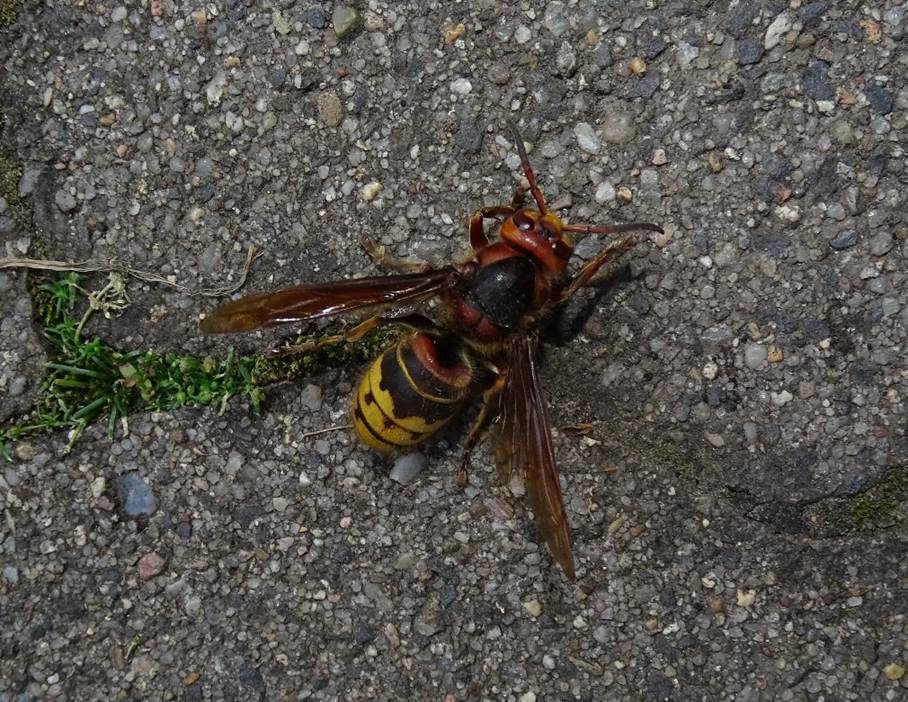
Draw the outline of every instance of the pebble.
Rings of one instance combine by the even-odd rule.
[[[775,393],[770,393],[772,403],[777,407],[781,407],[785,405],[790,402],[793,398],[792,394],[786,390],[782,390],[781,392]]]
[[[529,41],[532,37],[532,33],[530,29],[523,25],[519,25],[514,33],[514,37],[515,41],[519,44],[523,44]]]
[[[576,54],[570,44],[566,42],[561,45],[556,57],[556,67],[560,75],[564,77],[570,77],[575,73],[577,65],[577,59]]]
[[[570,30],[570,25],[564,13],[564,3],[557,1],[547,3],[543,17],[543,26],[550,32],[558,38]]]
[[[302,14],[303,21],[307,23],[311,27],[315,29],[323,29],[327,27],[327,18],[322,8],[317,5],[313,5],[304,11]]]
[[[17,567],[13,566],[5,566],[2,570],[2,574],[3,578],[9,585],[14,586],[18,585],[19,577],[19,572]]]
[[[906,671],[905,667],[898,663],[893,662],[887,665],[883,668],[883,673],[888,680],[895,681],[899,680],[905,675]]]
[[[614,185],[608,181],[602,181],[597,187],[594,197],[597,203],[602,204],[616,200],[616,189]]]
[[[700,337],[701,342],[706,350],[712,349],[730,342],[734,337],[734,332],[727,324],[719,324],[705,330]]]
[[[832,219],[836,221],[841,221],[845,219],[846,213],[843,205],[838,202],[834,202],[827,208],[827,215]]]
[[[458,131],[455,135],[455,142],[460,149],[466,153],[474,154],[480,152],[482,148],[483,138],[483,133],[476,121],[470,118],[463,120]]]
[[[543,610],[542,604],[538,600],[534,599],[524,602],[523,605],[524,609],[531,617],[536,618],[540,616]]]
[[[883,19],[886,24],[890,26],[890,31],[892,32],[900,30],[905,18],[906,8],[901,6],[897,6],[889,9],[883,14]]]
[[[327,91],[319,95],[317,99],[317,103],[319,118],[327,127],[337,127],[341,122],[343,118],[343,107],[340,99],[336,93],[332,91]]]
[[[656,148],[653,152],[651,159],[651,163],[654,165],[662,165],[666,164],[668,160],[665,150],[661,148]]]
[[[373,181],[363,186],[360,193],[362,198],[365,202],[369,202],[373,200],[382,188],[381,184]]]
[[[360,16],[356,9],[352,7],[344,5],[336,5],[332,14],[332,23],[335,34],[338,39],[342,39],[353,31],[360,21]]]
[[[708,361],[703,367],[701,371],[703,377],[708,380],[712,380],[716,378],[718,373],[718,365],[713,361]]]
[[[746,440],[751,445],[756,443],[758,436],[758,428],[756,423],[748,421],[743,423],[743,432]]]
[[[879,269],[873,264],[869,264],[862,269],[859,274],[860,279],[865,280],[874,279],[879,277],[880,273]]]
[[[92,482],[90,486],[91,494],[94,499],[98,499],[104,494],[107,489],[107,479],[103,476],[97,476]]]
[[[857,243],[858,237],[856,230],[843,230],[830,241],[830,247],[836,250],[844,250],[852,247]]]
[[[399,484],[406,485],[413,481],[417,475],[425,469],[428,463],[426,456],[420,452],[412,452],[396,458],[390,474],[390,478]]]
[[[822,61],[815,61],[809,65],[807,69],[802,73],[802,85],[804,93],[815,100],[820,101],[830,101],[834,100],[836,94],[835,89],[829,77],[829,65]]]
[[[875,256],[882,256],[888,253],[893,248],[894,242],[893,235],[887,231],[880,231],[871,238],[869,244],[871,254]]]
[[[577,139],[578,145],[582,151],[591,154],[599,154],[601,147],[599,138],[590,124],[585,122],[578,122],[574,128],[574,133]]]
[[[725,444],[725,440],[721,435],[714,433],[709,432],[705,432],[705,437],[710,444],[711,445],[716,448],[722,448]]]
[[[161,573],[166,565],[166,560],[156,552],[151,552],[141,557],[138,563],[138,572],[140,579],[147,581]]]
[[[893,93],[883,87],[875,85],[870,85],[865,87],[863,92],[871,108],[880,115],[885,115],[891,113],[894,107],[895,101]]]
[[[743,608],[749,608],[754,602],[756,598],[756,594],[755,590],[746,590],[737,589],[736,598],[736,605]]]
[[[322,391],[319,386],[312,384],[307,384],[300,393],[300,400],[304,407],[305,407],[311,411],[316,412],[321,409],[322,403]]]
[[[450,83],[450,88],[453,93],[462,96],[469,94],[472,90],[472,84],[467,78],[458,78]]]
[[[55,202],[60,210],[64,212],[69,212],[76,208],[77,203],[73,195],[65,190],[58,190],[55,194]]]
[[[277,33],[281,35],[286,35],[291,31],[291,27],[278,8],[272,11],[272,23]]]
[[[764,54],[764,48],[757,43],[748,39],[742,39],[737,42],[735,48],[735,57],[738,63],[744,65],[750,65],[758,63],[762,58]]]
[[[767,358],[768,354],[766,347],[761,344],[749,343],[746,347],[744,353],[745,362],[748,367],[755,370],[759,369]]]
[[[897,299],[890,297],[884,297],[881,302],[881,309],[883,317],[891,316],[897,313],[900,308],[900,304]]]
[[[289,500],[283,496],[279,496],[272,499],[272,506],[275,511],[279,513],[283,513],[289,505]]]
[[[676,59],[680,68],[683,69],[688,69],[695,59],[699,57],[700,52],[699,48],[683,41],[677,44],[676,53]]]
[[[215,74],[208,82],[205,89],[206,93],[206,99],[210,105],[218,105],[221,99],[227,82],[226,72],[218,70]]]
[[[152,515],[157,508],[157,500],[150,487],[138,473],[130,472],[116,477],[114,488],[120,500],[124,513],[129,517],[133,518],[143,515]]]
[[[783,11],[771,22],[766,31],[764,37],[764,49],[771,50],[779,44],[783,36],[795,27],[795,19],[794,15],[787,11]]]
[[[601,68],[608,68],[614,64],[614,59],[606,42],[601,42],[591,51],[591,59]]]
[[[636,128],[631,115],[625,112],[618,110],[610,110],[605,117],[601,129],[602,136],[607,142],[615,144],[626,144],[632,141],[636,135]]]

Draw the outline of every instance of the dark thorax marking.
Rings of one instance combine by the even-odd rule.
[[[468,303],[481,311],[495,326],[506,329],[513,329],[531,306],[536,272],[535,266],[529,258],[519,255],[509,257],[479,268],[473,283],[465,296]]]

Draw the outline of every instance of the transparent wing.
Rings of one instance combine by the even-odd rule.
[[[524,475],[527,493],[539,527],[547,542],[552,553],[570,579],[575,576],[571,537],[558,477],[551,436],[551,427],[546,406],[537,375],[535,357],[538,342],[535,337],[521,337],[512,347],[507,381],[500,400],[500,416],[501,426],[496,449],[496,460],[502,479],[506,482],[515,469]]]
[[[411,274],[346,280],[321,284],[301,285],[276,291],[243,297],[215,309],[201,321],[201,330],[208,334],[244,332],[280,324],[342,314],[370,307],[410,302],[435,294],[453,283],[455,275],[453,268],[446,268]]]

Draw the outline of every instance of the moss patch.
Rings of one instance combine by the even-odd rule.
[[[22,174],[22,170],[19,164],[4,148],[0,147],[0,197],[3,197],[11,205],[19,201],[18,192],[18,184]]]
[[[22,173],[21,165],[4,147],[0,146],[0,195],[7,203],[9,208],[6,214],[11,214],[21,231],[26,231],[29,219],[29,212],[25,204],[18,194],[18,188]]]
[[[849,498],[830,498],[811,505],[805,510],[805,517],[812,530],[820,535],[827,536],[841,535],[856,532],[908,527],[908,464],[888,470],[878,482],[868,490]]]
[[[16,19],[21,5],[21,0],[0,0],[0,29],[4,29],[10,27]]]

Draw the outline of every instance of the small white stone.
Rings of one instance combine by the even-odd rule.
[[[723,437],[719,434],[714,433],[710,432],[706,432],[705,436],[707,440],[712,446],[716,448],[720,448],[725,445],[725,441]]]
[[[574,132],[578,142],[579,147],[585,152],[591,154],[599,154],[601,147],[599,138],[589,123],[579,122],[574,126]]]
[[[792,223],[798,222],[801,218],[801,211],[799,207],[794,205],[783,205],[775,208],[775,213],[778,218],[785,222]]]
[[[523,44],[529,41],[532,36],[531,30],[527,27],[523,25],[519,25],[514,34],[514,38],[518,44]]]
[[[678,64],[681,69],[688,69],[692,63],[699,55],[700,49],[686,42],[679,42],[676,51],[676,57]]]
[[[608,181],[602,181],[597,188],[594,196],[597,203],[602,204],[613,202],[616,198],[616,190],[614,185]]]
[[[420,452],[414,452],[403,455],[397,458],[391,471],[390,476],[392,480],[404,485],[409,484],[418,474],[424,470],[427,465],[427,458]]]
[[[768,356],[768,349],[762,344],[750,343],[745,347],[744,356],[746,365],[750,368],[756,370],[762,367]]]
[[[543,610],[542,604],[538,600],[530,600],[523,603],[523,607],[531,617],[536,618],[540,616]]]
[[[781,392],[777,393],[771,393],[771,400],[774,405],[778,407],[782,407],[793,399],[793,395],[786,390],[782,390]]]
[[[472,90],[472,83],[467,79],[463,78],[459,78],[451,82],[450,87],[451,91],[462,96],[469,94]]]
[[[736,596],[736,603],[739,607],[746,608],[750,607],[754,603],[756,596],[755,590],[745,590],[738,589]]]
[[[364,201],[369,202],[373,200],[382,188],[381,184],[373,181],[365,185],[361,190],[361,196]]]
[[[764,38],[764,49],[770,50],[779,44],[783,36],[795,26],[795,19],[793,15],[786,10],[777,16],[769,26],[766,31]]]
[[[702,374],[705,379],[709,380],[713,380],[717,376],[718,370],[718,365],[712,361],[708,361],[704,366],[702,370]]]
[[[207,100],[210,105],[218,105],[221,99],[227,82],[227,75],[222,71],[218,71],[211,79],[206,86],[206,96]]]
[[[274,510],[280,513],[284,512],[289,505],[289,500],[281,496],[273,498],[272,503]]]

